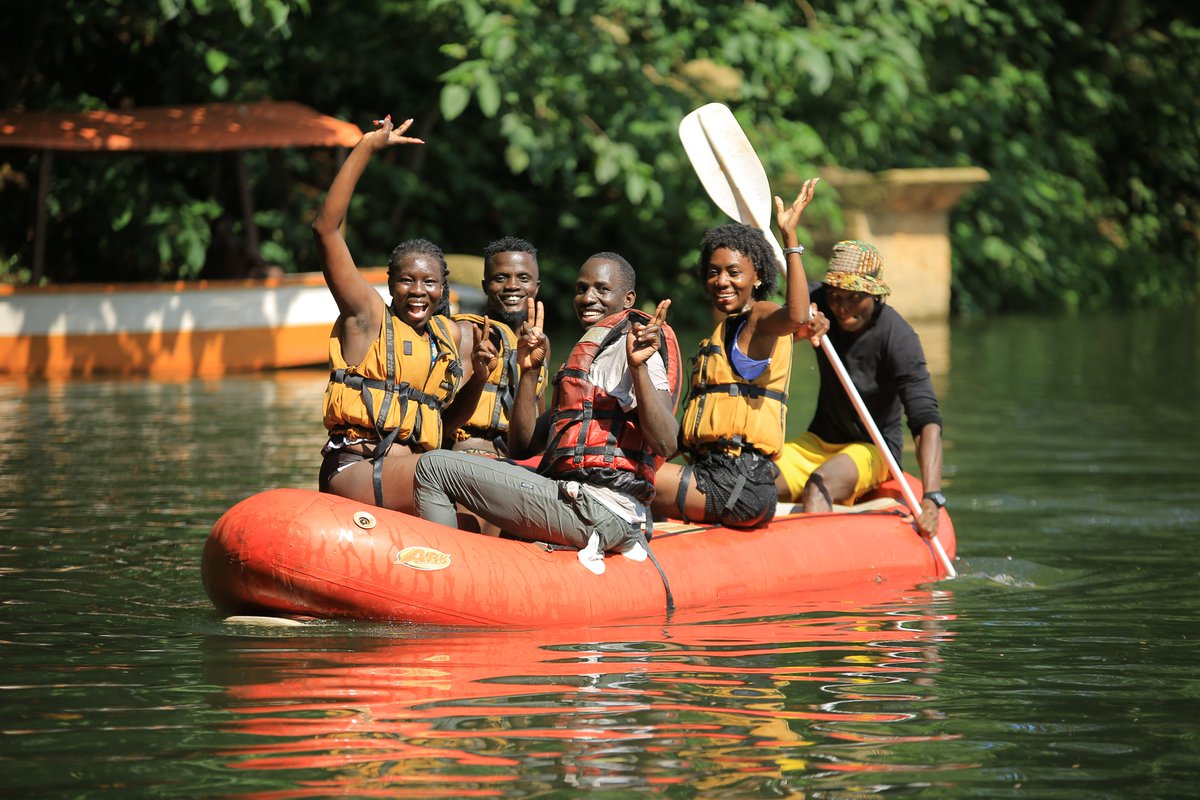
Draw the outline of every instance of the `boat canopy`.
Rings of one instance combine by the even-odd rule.
[[[46,201],[55,151],[86,152],[235,152],[238,186],[248,247],[257,253],[258,237],[253,221],[253,207],[242,150],[265,148],[324,147],[353,147],[363,135],[358,127],[295,102],[250,102],[171,106],[73,112],[45,111],[0,111],[0,147],[33,149],[41,151],[38,181],[32,276],[35,286],[41,280],[45,255]]]
[[[355,125],[323,114],[302,104],[291,102],[258,102],[170,106],[77,112],[31,111],[0,112],[0,146],[63,151],[146,151],[169,152],[224,151],[266,148],[352,146],[362,137],[362,131]]]

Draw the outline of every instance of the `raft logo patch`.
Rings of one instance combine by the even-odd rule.
[[[432,548],[421,546],[410,546],[398,551],[394,564],[406,566],[415,569],[426,571],[431,571],[445,569],[451,565],[451,555]]]

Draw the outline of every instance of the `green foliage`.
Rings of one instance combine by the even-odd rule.
[[[782,195],[825,164],[861,169],[979,165],[993,178],[966,198],[952,217],[956,310],[970,312],[1189,302],[1200,288],[1200,100],[1200,25],[1169,0],[1137,4],[1067,0],[1034,5],[1004,0],[847,0],[834,4],[741,2],[720,5],[689,0],[371,0],[318,3],[277,0],[170,0],[131,6],[118,0],[66,0],[64,13],[29,3],[5,29],[20,30],[0,64],[0,106],[63,109],[262,99],[296,100],[368,128],[375,117],[412,118],[427,146],[386,151],[364,176],[349,215],[349,241],[360,264],[381,263],[399,240],[421,234],[456,252],[479,252],[488,240],[513,232],[539,244],[548,302],[563,301],[579,263],[596,250],[619,249],[639,268],[643,301],[697,296],[690,268],[703,229],[722,220],[693,175],[675,132],[684,113],[715,99],[733,106]],[[222,210],[241,218],[228,159],[192,156],[65,156],[55,160],[48,262],[53,280],[187,277],[200,271],[210,223]],[[336,154],[317,151],[247,153],[263,257],[290,270],[315,269],[307,226],[337,167]],[[0,151],[0,263],[10,280],[29,268],[37,155]],[[836,233],[842,222],[835,192],[823,185],[805,221],[812,235]],[[677,303],[673,313],[704,315],[702,303]]]
[[[1163,304],[1194,301],[1200,282],[1197,224],[1200,220],[1200,109],[1194,89],[1200,72],[1196,59],[1199,28],[1172,17],[1173,4],[1041,4],[992,3],[939,29],[927,56],[927,73],[939,77],[932,87],[927,150],[901,155],[909,159],[946,154],[988,167],[993,180],[959,209],[954,228],[956,303],[960,311]]]

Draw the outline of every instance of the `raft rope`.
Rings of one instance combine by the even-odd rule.
[[[645,507],[646,519],[644,530],[639,529],[639,539],[649,558],[659,574],[664,587],[666,598],[666,610],[669,615],[676,608],[673,595],[665,572],[650,547],[649,542],[653,535],[653,518],[651,514],[649,505]]]

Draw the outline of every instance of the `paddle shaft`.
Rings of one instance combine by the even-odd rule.
[[[850,398],[860,418],[867,428],[872,440],[879,451],[886,459],[890,472],[900,485],[904,497],[916,518],[921,515],[921,504],[883,437],[880,431],[829,338],[826,334],[821,339],[821,347]],[[948,577],[953,579],[957,574],[939,539],[933,534],[926,537],[933,548]],[[918,530],[921,535],[926,535]]]

